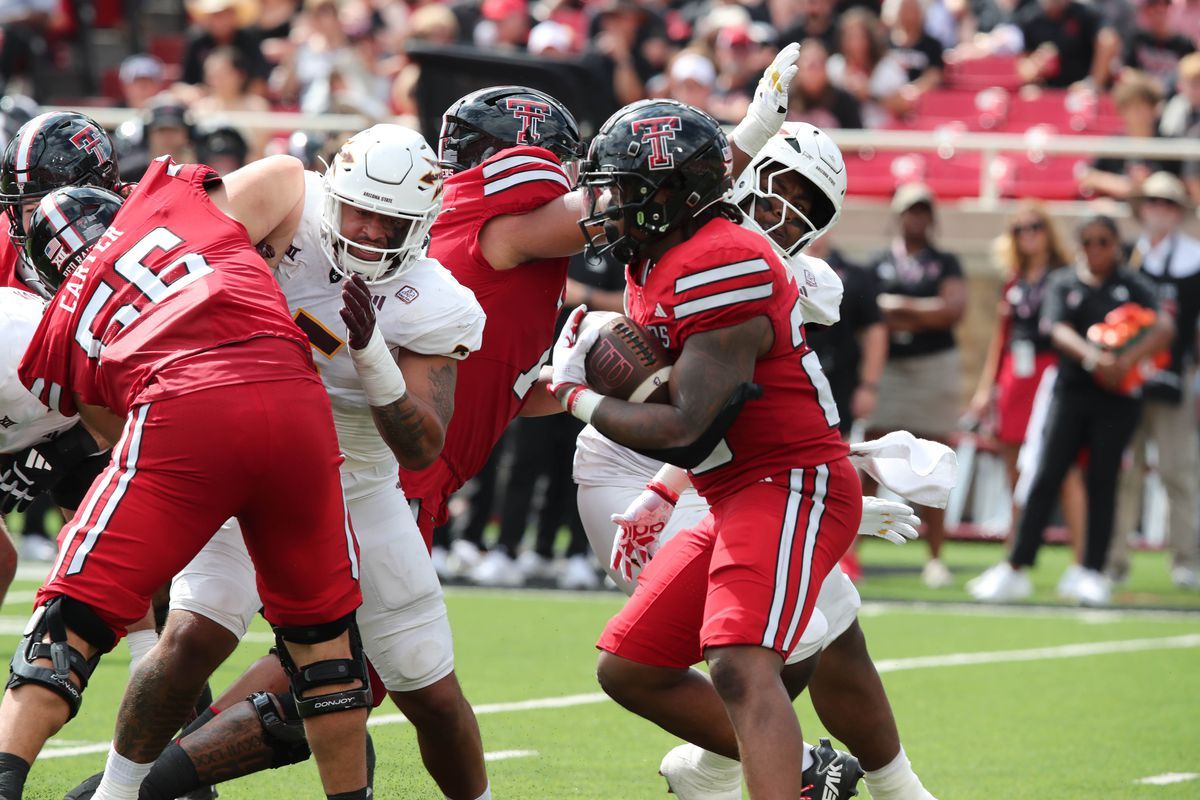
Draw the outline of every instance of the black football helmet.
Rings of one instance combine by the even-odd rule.
[[[588,240],[588,250],[598,256],[610,253],[627,263],[637,259],[640,246],[659,239],[695,219],[702,212],[720,202],[731,186],[732,150],[718,122],[703,111],[673,100],[642,100],[626,106],[607,120],[593,139],[578,179],[587,196],[586,216],[580,223]]]
[[[445,112],[438,144],[439,159],[443,168],[456,172],[472,168],[501,150],[520,145],[532,145],[548,149],[564,164],[578,160],[581,153],[581,139],[577,122],[568,109],[553,97],[538,90],[519,86],[503,86],[478,90],[459,99]]]
[[[51,291],[56,291],[62,282],[79,266],[113,221],[123,202],[120,196],[106,189],[88,186],[57,189],[43,196],[30,219],[24,246],[24,258],[33,266],[44,285]]]
[[[60,112],[40,114],[22,126],[0,157],[0,208],[9,215],[10,235],[17,248],[22,246],[26,235],[21,206],[23,202],[40,198],[52,191],[67,186],[95,186],[110,190],[115,188],[119,178],[117,161],[112,141],[104,128],[87,116],[74,112]]]

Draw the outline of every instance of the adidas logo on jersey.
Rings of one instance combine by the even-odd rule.
[[[383,296],[371,295],[371,301],[372,305],[376,308],[377,311],[382,311],[385,302],[387,298]]]
[[[654,314],[655,318],[667,318],[668,316],[660,303],[656,303],[655,310]]]

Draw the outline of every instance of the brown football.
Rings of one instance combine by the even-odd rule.
[[[646,328],[621,315],[613,315],[608,321],[603,323],[597,340],[586,357],[586,377],[589,386],[600,394],[634,402],[669,403],[668,380],[672,362],[669,354],[657,338]]]

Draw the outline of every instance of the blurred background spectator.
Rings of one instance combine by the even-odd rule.
[[[1155,77],[1165,89],[1168,95],[1173,94],[1178,65],[1181,58],[1196,50],[1195,42],[1172,28],[1169,10],[1173,0],[1138,0],[1137,28],[1126,39],[1122,61],[1125,67],[1141,71]]]
[[[1197,433],[1192,386],[1195,379],[1196,332],[1200,311],[1200,242],[1179,229],[1193,207],[1179,178],[1162,171],[1147,178],[1133,201],[1141,232],[1131,251],[1130,264],[1159,286],[1163,312],[1173,316],[1177,333],[1171,348],[1171,362],[1146,382],[1141,419],[1129,445],[1131,457],[1120,479],[1115,532],[1108,567],[1110,576],[1119,581],[1127,576],[1129,569],[1128,540],[1142,516],[1149,445],[1153,444],[1156,472],[1166,492],[1169,514],[1167,527],[1172,581],[1183,588],[1200,588],[1200,519],[1195,511],[1200,507],[1200,438]]]
[[[1044,381],[1054,381],[1058,356],[1040,312],[1052,274],[1071,264],[1071,253],[1056,224],[1041,202],[1029,200],[1019,203],[1007,230],[997,240],[997,261],[1005,277],[998,308],[998,326],[991,340],[981,377],[969,408],[968,426],[989,429],[998,446],[1013,497],[1011,521],[1014,527],[1020,515],[1018,455],[1026,441],[1041,434],[1041,429],[1029,429],[1036,394]],[[1081,560],[1085,504],[1082,475],[1078,467],[1072,467],[1062,486],[1061,507],[1077,563]]]
[[[944,64],[942,43],[927,32],[924,4],[929,0],[885,0],[882,9],[882,19],[888,30],[892,54],[906,71],[910,89],[905,99],[911,104],[921,92],[937,87],[941,83]]]
[[[858,7],[849,10],[841,17],[838,26],[838,51],[829,58],[827,65],[830,81],[858,99],[864,127],[881,127],[888,122],[890,114],[901,115],[911,107],[910,96],[904,90],[908,83],[908,73],[900,61],[890,51],[888,40],[879,19],[869,10]]]
[[[1002,602],[1027,598],[1033,590],[1028,571],[1034,564],[1065,475],[1086,449],[1087,527],[1083,569],[1069,569],[1059,585],[1064,595],[1088,605],[1108,605],[1112,588],[1103,573],[1113,533],[1113,517],[1122,456],[1137,426],[1142,399],[1119,388],[1132,368],[1144,357],[1169,343],[1173,331],[1168,315],[1160,314],[1150,331],[1121,350],[1105,350],[1088,339],[1088,330],[1120,306],[1130,303],[1157,310],[1157,291],[1151,282],[1129,269],[1124,260],[1117,225],[1111,218],[1097,215],[1081,226],[1078,235],[1083,261],[1055,275],[1043,301],[1042,314],[1059,355],[1059,372],[1047,417],[1030,493],[1008,559],[972,581],[969,590],[979,601]]]
[[[887,362],[879,384],[878,404],[869,422],[868,438],[876,438],[892,431],[907,430],[920,437],[946,442],[955,431],[960,414],[960,359],[953,329],[962,318],[967,300],[962,268],[956,256],[936,248],[931,238],[935,222],[935,197],[927,185],[911,182],[898,188],[891,205],[898,229],[889,249],[875,257],[871,264],[879,284],[878,304],[890,336]],[[944,538],[944,510],[922,507],[918,513],[924,522],[930,557],[921,576],[930,589],[952,585],[952,576],[940,557]],[[864,492],[873,493],[868,485]]]
[[[204,94],[191,103],[191,112],[199,119],[219,119],[222,112],[262,112],[270,110],[270,104],[265,98],[251,91],[251,75],[240,51],[228,46],[215,49],[206,56],[204,63]],[[253,158],[260,158],[271,132],[266,130],[257,130],[250,136],[250,153]]]
[[[1122,122],[1122,134],[1131,137],[1152,138],[1159,135],[1158,117],[1163,96],[1160,84],[1150,76],[1140,72],[1127,71],[1113,91],[1113,100]],[[1154,171],[1180,169],[1179,161],[1161,161],[1143,158],[1101,157],[1081,171],[1079,185],[1084,193],[1125,199]]]
[[[1161,135],[1168,137],[1180,137],[1190,135],[1200,121],[1200,53],[1192,53],[1180,59],[1177,70],[1176,93],[1164,106],[1159,129]]]
[[[205,58],[214,50],[221,47],[231,47],[240,52],[247,72],[257,91],[261,91],[269,69],[261,54],[259,33],[251,28],[256,18],[254,7],[246,0],[189,0],[186,7],[195,24],[186,41],[182,63],[182,82],[195,86],[203,83]]]
[[[788,120],[807,122],[821,128],[863,128],[863,118],[858,99],[847,91],[831,82],[827,70],[828,54],[821,40],[809,39],[803,42],[797,62],[798,72],[789,97]]]
[[[118,74],[125,106],[129,108],[138,109],[144,108],[150,100],[164,89],[165,71],[162,62],[154,56],[142,52],[128,57],[122,61]]]
[[[1119,36],[1110,28],[1104,26],[1102,18],[1092,8],[1074,0],[1037,0],[1022,7],[1015,15],[1015,21],[1022,34],[1024,58],[1019,63],[1020,76],[1025,83],[1064,88],[1088,79],[1097,87],[1107,87],[1112,62],[1120,45]]]
[[[212,168],[223,176],[245,165],[249,159],[249,144],[237,128],[220,120],[206,122],[196,130],[194,139],[196,159]]]

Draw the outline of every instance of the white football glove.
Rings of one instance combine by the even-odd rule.
[[[868,535],[883,538],[898,545],[918,538],[917,526],[922,522],[915,514],[913,509],[905,504],[888,501],[872,496],[864,496],[862,517],[857,535]]]
[[[610,519],[619,527],[614,541],[610,561],[612,569],[617,572],[628,582],[632,580],[633,567],[643,568],[657,552],[659,545],[659,537],[673,514],[679,496],[659,481],[652,481],[622,514],[613,514]]]
[[[584,326],[582,323],[588,312],[586,305],[580,305],[571,312],[553,349],[552,356],[552,378],[548,389],[555,394],[563,387],[573,385],[586,386],[586,357],[599,335],[600,327],[594,325]]]
[[[795,63],[801,46],[794,42],[782,49],[764,73],[756,89],[754,97],[748,108],[746,116],[733,131],[732,136],[738,148],[753,158],[765,145],[769,139],[779,131],[785,120],[787,112],[789,87],[798,69]]]

